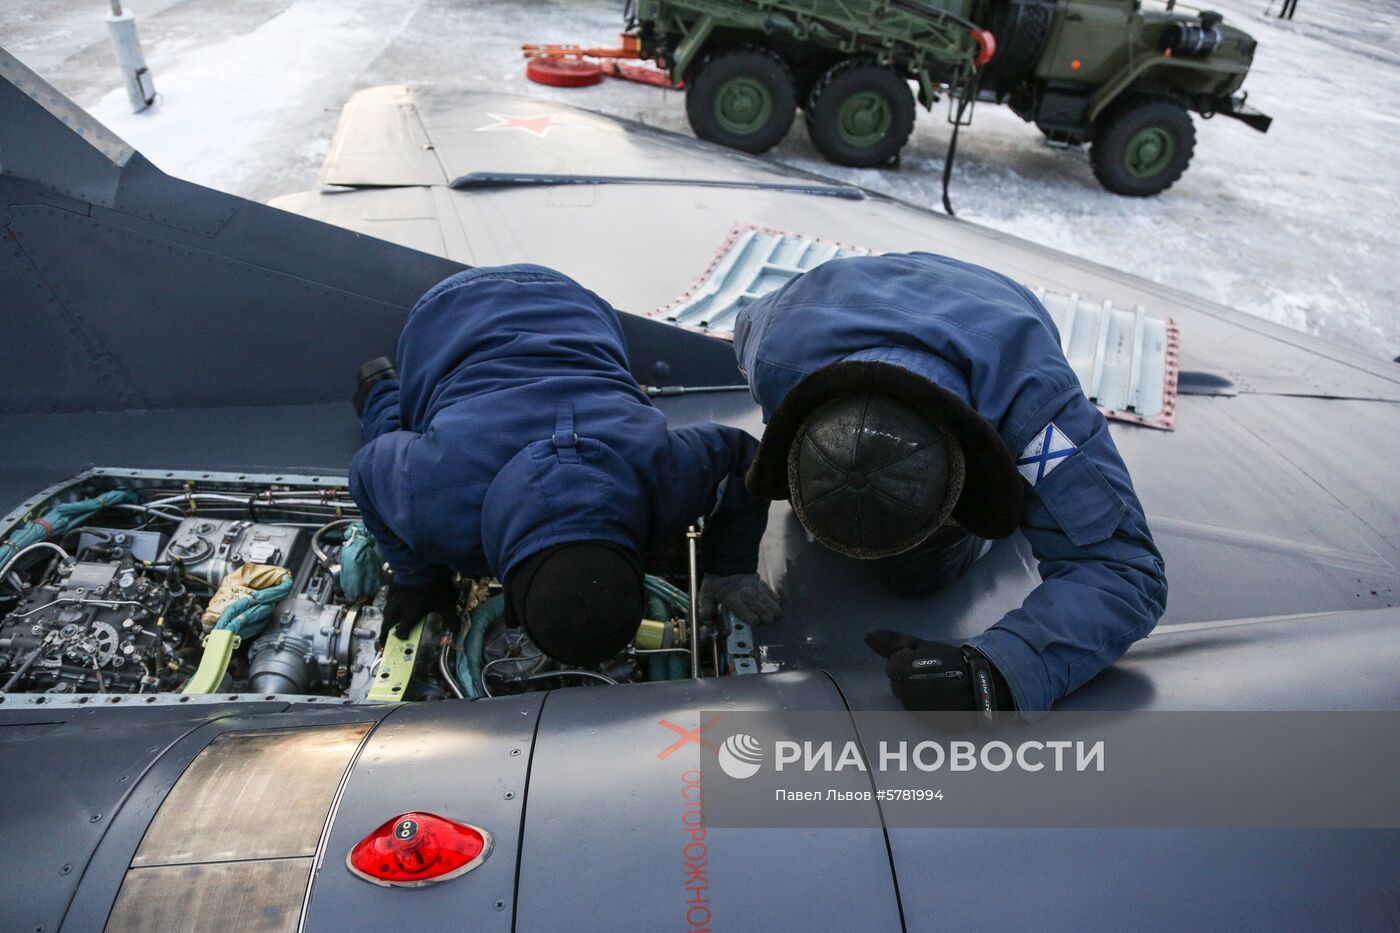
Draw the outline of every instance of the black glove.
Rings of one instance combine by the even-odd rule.
[[[886,673],[890,680],[892,692],[908,710],[980,711],[990,720],[995,720],[995,711],[1010,711],[1015,709],[1010,690],[1004,679],[983,655],[974,649],[919,639],[911,635],[891,630],[871,630],[864,635],[867,646],[886,659]]]
[[[768,625],[781,619],[781,606],[777,595],[756,573],[748,574],[720,575],[708,574],[704,577],[700,590],[699,619],[716,620],[721,604],[743,622],[751,626]]]
[[[441,614],[448,628],[455,628],[457,616],[456,606],[457,592],[452,580],[442,579],[421,587],[391,583],[387,592],[380,635],[381,643],[386,640],[389,629],[393,628],[395,636],[405,639],[426,615],[435,612]]]
[[[380,357],[360,365],[356,375],[356,387],[352,402],[357,416],[363,416],[363,410],[371,389],[380,382],[391,379],[398,379],[398,373],[393,362],[386,357]]]

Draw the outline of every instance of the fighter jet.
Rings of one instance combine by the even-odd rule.
[[[1400,369],[1192,296],[1190,281],[1158,284],[879,195],[626,121],[526,98],[409,87],[369,88],[348,102],[316,190],[262,205],[169,177],[6,53],[0,52],[0,386],[0,558],[0,758],[0,926],[18,930],[648,929],[1386,927],[1396,918],[1397,831],[1371,828],[908,828],[873,822],[788,829],[696,828],[690,817],[703,758],[715,749],[701,709],[849,713],[899,709],[861,633],[882,626],[953,641],[986,629],[1039,583],[1029,548],[1018,536],[999,542],[954,588],[914,603],[887,596],[861,567],[817,546],[780,502],[763,545],[762,571],[784,600],[784,621],[768,630],[696,623],[682,540],[674,570],[648,578],[649,617],[629,651],[583,676],[541,666],[499,617],[493,580],[466,593],[476,639],[425,625],[410,641],[377,647],[379,602],[347,596],[338,580],[356,513],[345,475],[360,438],[348,391],[358,364],[391,352],[409,309],[430,286],[466,266],[532,261],[569,274],[619,307],[633,373],[673,422],[716,421],[763,431],[728,340],[738,310],[797,274],[840,256],[922,249],[986,265],[1034,289],[1051,312],[1086,394],[1108,414],[1171,574],[1170,606],[1154,634],[1055,709],[1067,711],[1393,711],[1400,707],[1400,498]],[[248,565],[281,568],[286,589],[254,632],[215,639],[201,622],[213,594]]]

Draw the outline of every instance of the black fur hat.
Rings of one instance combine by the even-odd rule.
[[[954,440],[962,451],[964,467],[963,490],[952,510],[952,518],[973,534],[990,539],[1007,537],[1019,527],[1023,505],[1023,481],[1008,450],[991,424],[955,394],[908,369],[877,361],[846,361],[826,366],[806,377],[789,392],[770,419],[745,479],[750,492],[769,499],[790,499],[789,453],[804,421],[822,405],[841,396],[874,392],[894,397],[925,414]]]
[[[635,635],[644,612],[643,571],[638,555],[607,541],[573,541],[548,548],[523,560],[509,575],[504,586],[510,618],[523,626],[533,642],[553,659],[570,665],[591,666],[612,658],[625,648]]]

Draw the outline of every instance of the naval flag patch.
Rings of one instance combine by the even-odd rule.
[[[1071,440],[1051,422],[1028,443],[1016,461],[1017,470],[1034,486],[1075,451],[1076,447]]]

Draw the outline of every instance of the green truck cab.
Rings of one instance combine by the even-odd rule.
[[[688,118],[698,137],[750,152],[765,152],[784,137],[800,107],[814,146],[831,162],[870,168],[894,162],[912,130],[916,100],[928,110],[944,95],[951,97],[955,121],[974,100],[1006,105],[1056,143],[1089,145],[1094,174],[1107,189],[1130,197],[1154,195],[1171,186],[1188,167],[1196,138],[1190,114],[1231,116],[1265,132],[1271,119],[1247,106],[1242,88],[1257,42],[1213,12],[1188,10],[1170,2],[1146,5],[1138,0],[638,0],[629,15],[629,29],[639,40],[642,53],[685,85]]]

